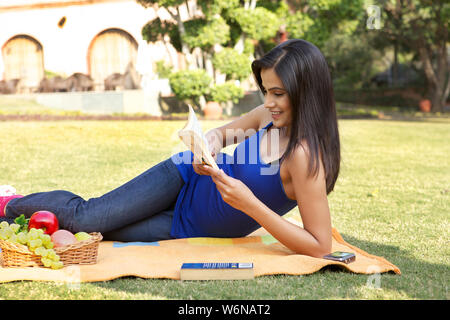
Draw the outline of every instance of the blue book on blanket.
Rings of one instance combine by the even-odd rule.
[[[253,263],[244,263],[230,262],[226,263],[222,262],[216,263],[183,263],[180,272],[180,276],[181,280],[229,280],[250,279],[254,279],[254,274]]]

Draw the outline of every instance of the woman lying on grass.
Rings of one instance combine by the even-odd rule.
[[[0,197],[0,214],[11,220],[22,214],[28,217],[38,210],[47,210],[55,213],[59,220],[60,228],[75,232],[101,232],[106,240],[127,241],[153,241],[191,237],[244,237],[262,226],[284,245],[295,252],[320,258],[331,251],[331,221],[327,196],[333,189],[339,172],[340,162],[340,144],[332,85],[327,64],[322,54],[314,45],[302,40],[289,40],[277,46],[259,60],[252,62],[252,70],[259,86],[265,97],[264,104],[224,126],[211,130],[206,134],[212,154],[218,163],[220,171],[194,161],[191,150],[178,153],[154,166],[132,180],[100,197],[86,200],[70,192],[61,190],[18,196]],[[281,217],[297,205],[304,225],[302,229]],[[222,148],[239,142],[232,156],[219,152]]]

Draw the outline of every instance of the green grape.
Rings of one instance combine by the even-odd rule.
[[[34,249],[42,246],[42,240],[40,239],[37,239],[29,241],[29,247],[32,249]]]
[[[20,225],[14,223],[14,224],[9,225],[9,226],[14,233],[18,233],[19,229],[20,229]]]
[[[40,236],[44,235],[44,230],[42,229],[37,229],[37,233],[39,237]]]
[[[32,228],[31,228],[28,233],[29,239],[34,240],[39,238],[39,234],[37,230],[38,229]]]
[[[50,260],[54,260],[57,256],[59,257],[53,249],[47,249],[47,258],[52,259]]]
[[[44,234],[40,236],[40,240],[41,239],[44,246],[47,244],[51,243],[52,241],[50,235],[46,234]]]
[[[41,258],[41,260],[45,267],[51,267],[52,263],[52,260],[51,260],[47,258]]]
[[[9,227],[2,230],[3,232],[4,230],[6,237],[6,239],[8,239],[14,234],[16,234],[12,231],[14,230],[11,230]]]
[[[35,249],[34,252],[34,253],[43,257],[45,257],[44,253],[45,255],[46,253],[46,249],[43,247],[39,247]]]
[[[9,225],[10,224],[6,221],[2,221],[0,224],[0,228],[3,229],[7,228]]]
[[[47,234],[42,234],[41,236],[40,234],[40,239],[44,242],[50,242],[51,240],[51,236]]]
[[[52,242],[48,243],[45,243],[44,245],[46,249],[53,249],[54,247],[54,243]]]
[[[0,240],[6,240],[8,237],[6,233],[5,229],[0,229]]]
[[[17,242],[19,242],[21,244],[26,244],[28,239],[27,236],[26,232],[19,232],[17,235]]]
[[[9,241],[13,243],[16,243],[17,242],[17,238],[16,234],[12,234],[7,241]]]
[[[42,241],[43,247],[44,245],[46,249],[51,249],[55,246],[54,245],[52,241],[51,236],[47,234],[43,234],[39,236],[39,239]]]
[[[63,262],[59,261],[53,261],[51,264],[51,268],[54,269],[61,269],[63,266]]]
[[[42,256],[50,259],[51,260],[52,260],[50,256],[49,258],[50,251],[48,251],[52,249],[45,249],[43,250],[43,254]]]

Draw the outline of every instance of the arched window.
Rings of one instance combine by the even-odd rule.
[[[17,35],[8,40],[4,45],[2,49],[2,53],[4,65],[4,80],[17,79],[21,79],[20,86],[23,89],[31,90],[37,87],[44,76],[44,68],[43,49],[41,44],[35,39],[26,35]]]
[[[127,67],[130,62],[135,66],[136,66],[137,53],[138,45],[135,39],[127,32],[120,29],[108,29],[98,34],[92,41],[89,48],[88,59],[89,73],[94,80],[96,85],[102,85],[105,78],[114,73],[125,73]]]

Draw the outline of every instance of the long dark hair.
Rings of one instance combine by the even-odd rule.
[[[278,45],[260,59],[253,61],[252,70],[259,87],[263,91],[261,75],[261,70],[273,68],[287,91],[292,107],[292,118],[290,135],[287,148],[281,158],[281,162],[290,155],[297,146],[301,145],[302,140],[306,141],[309,152],[308,175],[317,175],[319,168],[319,155],[323,163],[326,177],[326,189],[328,195],[333,189],[339,173],[340,165],[340,143],[333,88],[330,74],[326,60],[318,48],[305,40],[291,39]]]

